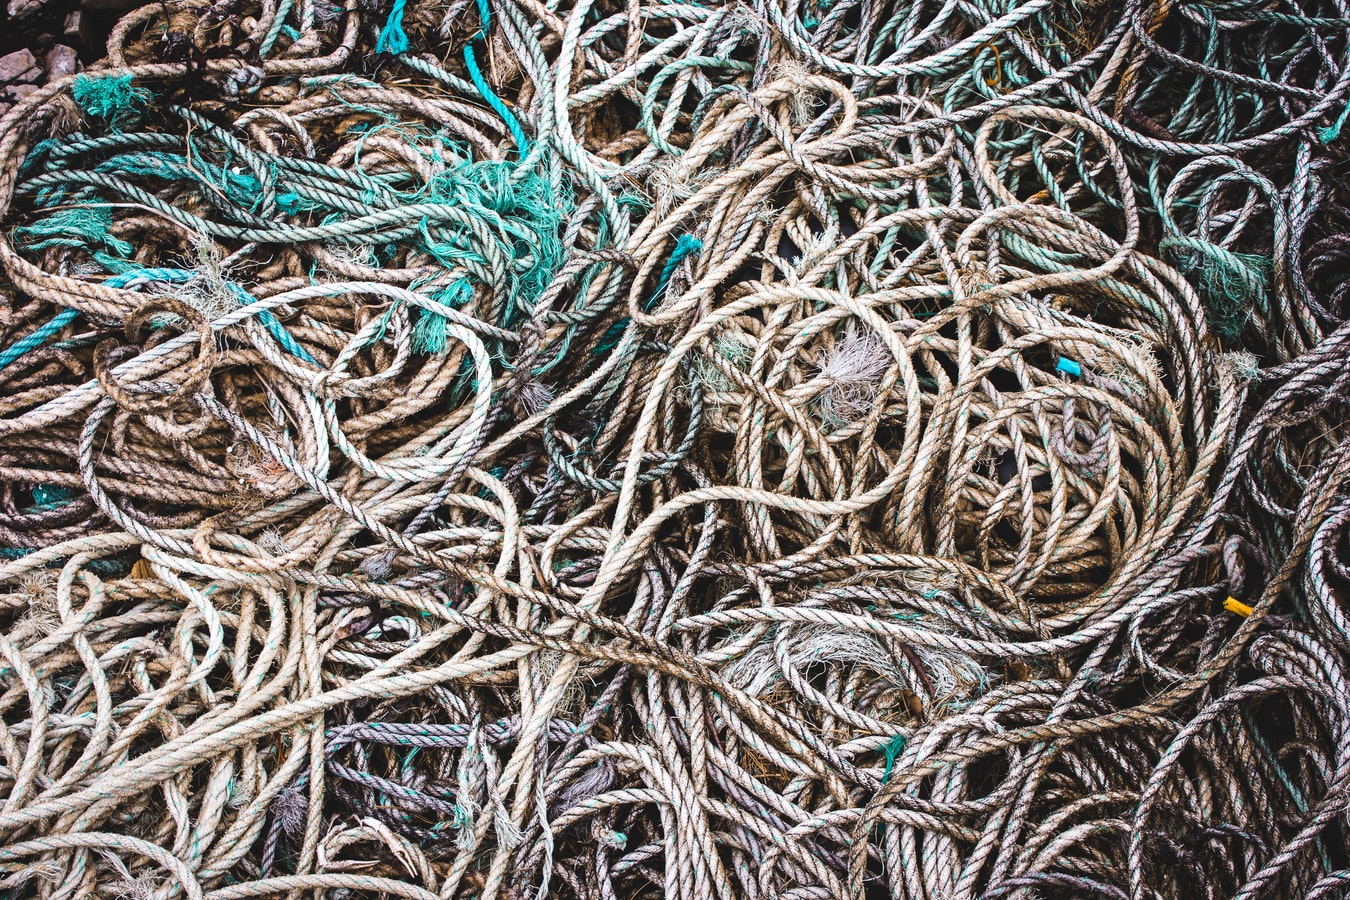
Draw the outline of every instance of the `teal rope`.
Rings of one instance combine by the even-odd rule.
[[[907,740],[904,734],[898,733],[887,742],[883,749],[885,760],[885,766],[882,779],[882,783],[887,783],[889,778],[892,773],[897,756],[904,750]]]
[[[46,340],[57,333],[67,324],[79,315],[79,310],[71,309],[65,309],[45,324],[0,353],[0,369],[2,369],[20,358],[27,353],[43,344]]]
[[[103,283],[107,286],[121,288],[140,280],[185,283],[201,276],[197,272],[166,268],[150,268],[137,270],[114,276]],[[269,310],[262,310],[257,315],[258,319],[284,350],[306,362],[317,364],[315,359],[297,342]],[[233,282],[226,282],[227,287],[245,306],[256,300],[241,287]]]
[[[1318,129],[1317,134],[1320,141],[1324,144],[1329,144],[1337,140],[1343,127],[1350,117],[1350,101],[1347,101],[1346,105],[1331,126],[1326,128]]]
[[[148,89],[133,86],[133,76],[129,74],[100,76],[78,75],[72,89],[72,97],[86,114],[104,120],[112,132],[119,132],[122,127],[136,122],[142,115],[145,105],[153,95]]]
[[[601,341],[591,350],[592,354],[603,354],[613,349],[617,344],[631,321],[630,317],[623,317],[611,325],[602,337]]]
[[[375,48],[377,53],[386,53],[392,55],[399,55],[407,52],[410,46],[410,42],[402,24],[407,0],[394,0],[389,16],[380,34]]]
[[[55,510],[71,502],[73,495],[72,491],[65,487],[39,484],[33,487],[31,492],[33,504],[27,511],[33,511],[42,512]]]
[[[493,110],[503,119],[511,133],[522,159],[528,152],[528,142],[518,121],[506,105],[498,98],[484,79],[475,60],[472,44],[465,46],[465,61],[474,87]]]
[[[658,279],[655,289],[644,305],[645,309],[650,310],[658,303],[665,293],[676,267],[688,257],[693,254],[700,252],[703,248],[702,242],[690,235],[686,234],[680,237],[666,262]]]
[[[464,57],[471,81],[482,98],[505,122],[515,142],[521,158],[527,156],[529,144],[517,119],[505,104],[492,90],[484,78],[477,64],[472,44],[473,40],[485,40],[490,26],[490,12],[486,0],[477,0],[481,26],[477,33],[464,48]]]
[[[265,59],[271,53],[275,43],[285,27],[285,18],[291,12],[295,0],[282,0],[274,14],[273,21],[258,50],[259,57]],[[296,36],[290,39],[295,40]]]
[[[270,310],[262,310],[257,315],[258,319],[283,348],[292,355],[306,362],[317,365],[317,361],[294,339]],[[227,282],[227,286],[240,300],[245,305],[252,303],[256,300],[242,288],[232,282]]]
[[[667,289],[676,267],[690,255],[700,252],[703,247],[702,242],[690,235],[686,234],[678,238],[675,246],[663,267],[654,290],[643,305],[645,310],[651,310],[659,301]],[[618,343],[631,321],[628,317],[623,317],[610,326],[591,352],[595,354],[601,354],[613,349]]]
[[[181,283],[189,280],[195,274],[176,269],[166,268],[142,268],[115,275],[105,280],[104,286],[120,289],[125,288],[138,281],[160,281],[172,283]]]

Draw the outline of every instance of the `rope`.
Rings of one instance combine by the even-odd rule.
[[[1350,442],[1350,211],[1340,130],[1350,98],[1350,14],[1328,0],[1294,6],[1045,0],[806,0],[799,2],[187,2],[133,8],[110,32],[106,61],[26,96],[0,123],[0,892],[24,895],[263,897],[304,892],[450,898],[659,898],[1336,897],[1346,889],[1350,774]]]

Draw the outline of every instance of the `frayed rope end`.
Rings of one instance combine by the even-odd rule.
[[[85,113],[115,124],[135,114],[152,96],[149,90],[134,86],[132,74],[99,76],[81,75],[77,77],[71,95]]]

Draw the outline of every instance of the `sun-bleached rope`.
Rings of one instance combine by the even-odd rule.
[[[674,898],[1335,896],[1344,887],[1350,748],[1345,597],[1350,586],[1342,114],[1350,103],[1346,10],[1154,3],[804,2],[188,2],[135,8],[113,28],[104,63],[29,95],[0,127],[0,889],[39,896],[295,896]]]

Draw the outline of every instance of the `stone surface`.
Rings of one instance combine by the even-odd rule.
[[[41,10],[46,4],[48,0],[9,0],[7,7],[8,14],[11,19],[17,19],[26,17],[34,14]]]
[[[45,56],[46,77],[48,81],[54,81],[72,75],[80,70],[80,64],[77,52],[73,48],[59,44],[54,46]]]
[[[102,46],[103,38],[94,34],[90,16],[84,15],[79,8],[69,11],[63,20],[62,35],[67,43],[83,49],[88,49],[97,45]]]
[[[6,101],[16,102],[21,101],[31,94],[39,90],[39,86],[28,84],[16,84],[5,88],[4,93]]]
[[[37,67],[37,62],[32,52],[27,49],[20,49],[0,58],[0,82],[8,83],[26,80],[29,72]],[[41,73],[39,69],[38,78]]]

